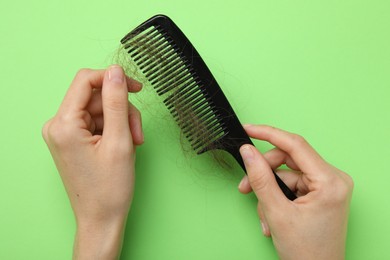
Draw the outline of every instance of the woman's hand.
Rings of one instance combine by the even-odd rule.
[[[349,206],[353,188],[353,182],[350,176],[329,164],[301,137],[272,127],[250,125],[244,127],[250,137],[269,142],[277,147],[263,155],[251,145],[243,145],[240,150],[247,170],[247,174],[240,183],[239,190],[243,193],[248,193],[253,190],[258,199],[258,212],[262,223],[263,233],[267,236],[272,236],[273,242],[280,258],[285,259],[344,259]],[[271,169],[274,169],[279,176],[299,198],[292,201],[288,200],[277,185]],[[285,163],[290,170],[276,170],[276,169]]]
[[[140,83],[125,76],[121,67],[115,65],[106,70],[95,70],[83,69],[78,72],[67,93],[56,115],[43,126],[43,136],[50,150],[67,192],[76,218],[77,228],[74,250],[74,258],[79,259],[87,258],[94,259],[113,259],[119,257],[124,227],[131,203],[133,194],[135,154],[135,146],[143,143],[143,137],[140,113],[128,100],[128,92],[138,92],[142,87]]]

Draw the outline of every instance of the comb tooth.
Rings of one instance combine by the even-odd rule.
[[[210,135],[213,131],[214,129],[220,125],[219,120],[219,118],[215,116],[211,116],[207,121],[198,120],[201,122],[199,122],[200,126],[203,131],[192,131],[190,130],[186,132],[188,133],[186,136],[190,142],[196,138],[199,139],[198,137],[199,137],[205,134],[206,135]]]
[[[188,111],[190,109],[197,105],[199,103],[205,103],[207,102],[205,98],[201,95],[199,96],[193,98],[195,99],[189,100],[189,102],[181,107],[181,109],[180,109],[182,114],[186,114]],[[178,110],[176,106],[171,110],[171,112],[174,117],[178,116]]]
[[[154,87],[156,90],[163,89],[167,84],[171,84],[173,82],[180,80],[181,77],[185,76],[189,73],[187,69],[187,68],[182,69],[184,70],[178,71],[172,77],[168,77],[163,80],[158,81],[154,86]]]
[[[138,64],[139,68],[144,71],[145,70],[146,71],[151,69],[155,67],[160,67],[163,60],[170,56],[174,50],[172,50],[168,48],[166,48],[161,52],[155,55],[153,54],[155,53],[150,53],[147,57],[140,62]]]
[[[214,132],[210,137],[211,142],[209,143],[214,143],[219,140],[224,136],[227,134],[227,129],[225,125],[221,125],[219,130]]]
[[[168,43],[162,38],[161,38],[153,44],[156,44],[152,46],[143,46],[141,50],[136,54],[138,55],[132,55],[133,60],[137,63],[138,66],[142,66],[145,67],[144,63],[162,59],[164,54],[166,54],[170,48]]]
[[[151,51],[148,53],[147,54],[149,55],[144,55],[143,58],[138,61],[139,66],[142,66],[145,61],[149,61],[154,59],[150,59],[150,57],[161,56],[164,54],[164,50],[167,49],[167,50],[171,47],[172,41],[167,41],[163,38],[162,38],[155,42],[153,46],[147,46],[147,49],[153,49],[153,51]],[[147,50],[144,51],[147,52]]]
[[[163,87],[161,88],[156,92],[160,95],[162,95],[172,90],[173,89],[178,87],[188,82],[192,82],[194,81],[193,76],[191,73],[191,71],[187,71],[187,74],[182,76],[182,77],[177,79],[177,81],[170,85],[171,84],[167,84]]]
[[[159,26],[153,27],[155,26],[150,26],[152,27],[148,27],[146,30],[137,33],[131,32],[124,37],[121,41],[122,46],[123,44],[124,49],[127,49],[131,47],[132,45],[138,38],[143,37],[140,41],[140,42],[144,40],[145,40],[145,36],[148,36],[154,32],[156,32]]]
[[[212,136],[209,136],[211,137],[206,139],[208,139],[207,142],[202,142],[201,140],[196,143],[193,143],[192,145],[194,150],[197,150],[203,146],[203,150],[208,146],[213,143],[214,143],[225,135],[225,130],[227,130],[223,127],[221,127],[221,128],[214,132]],[[198,151],[199,154],[202,151]]]
[[[141,49],[141,52],[144,48],[144,46],[154,39],[159,36],[160,32],[158,30],[154,30],[149,33],[145,34],[141,34],[143,38],[137,42],[137,40],[136,39],[132,39],[125,47],[129,48],[129,50],[127,52],[134,57],[138,55]]]
[[[173,50],[166,46],[163,46],[163,47],[159,52],[155,51],[147,51],[142,59],[136,60],[132,59],[138,64],[139,69],[143,70],[150,66],[151,65],[161,64],[162,61],[171,55]]]
[[[213,136],[218,133],[220,133],[222,129],[220,125],[218,124],[214,125],[213,124],[212,128],[208,129],[204,127],[203,128],[204,131],[201,133],[197,135],[192,137],[186,136],[186,137],[193,147],[197,147],[196,149],[200,148],[196,146],[198,146],[198,145],[202,146],[206,142],[210,141],[210,136],[213,135]]]
[[[138,51],[131,54],[133,57],[133,59],[135,62],[142,63],[142,61],[150,56],[154,56],[156,52],[157,54],[156,48],[160,43],[165,41],[163,35],[159,35],[157,36],[140,46]],[[145,52],[147,55],[144,56]]]
[[[179,87],[163,101],[166,105],[172,104],[171,103],[175,100],[183,95],[183,94],[197,86],[200,82],[199,78],[196,75],[193,82],[189,82]]]
[[[185,64],[180,59],[179,62],[178,62],[169,68],[165,69],[167,70],[162,69],[163,71],[162,73],[153,75],[153,76],[149,78],[149,81],[152,83],[150,84],[155,84],[157,81],[162,80],[167,77],[171,76],[171,74],[175,71],[183,69],[181,68],[187,65]]]
[[[223,130],[222,129],[218,131],[218,134],[215,139],[209,142],[201,142],[196,145],[192,145],[193,149],[193,150],[197,151],[197,154],[200,154],[206,151],[216,148],[217,144],[223,137],[227,135],[227,133]]]
[[[159,32],[156,28],[150,27],[154,29],[152,29],[149,31],[144,33],[144,32],[138,34],[127,42],[124,46],[125,50],[126,48],[129,54],[135,51],[136,50],[146,42],[160,33]],[[137,41],[138,38],[141,38],[141,40]]]
[[[211,129],[209,128],[216,123],[218,123],[219,119],[217,116],[211,115],[206,120],[198,119],[200,125],[207,129]],[[191,133],[193,132],[193,128],[188,128],[189,124],[187,127],[183,128],[182,127],[183,134],[187,134],[187,133],[192,135]]]
[[[161,70],[161,64],[163,60],[170,60],[175,59],[177,58],[175,52],[176,51],[175,49],[167,48],[168,49],[164,50],[163,55],[162,55],[158,58],[151,59],[150,63],[149,61],[146,67],[146,65],[145,65],[139,68],[146,74],[150,69],[157,68],[157,71]]]
[[[170,109],[177,104],[181,103],[183,100],[188,98],[194,94],[199,91],[202,91],[198,88],[192,88],[194,89],[187,90],[185,93],[185,94],[178,96],[173,102],[169,103],[169,105],[168,106],[166,102],[164,102],[166,105],[168,109]],[[193,83],[195,83],[194,81]]]
[[[183,130],[187,129],[188,127],[192,127],[193,117],[197,121],[201,122],[210,118],[214,116],[214,107],[209,105],[207,102],[203,101],[198,104],[199,108],[198,109],[194,109],[195,112],[191,113],[187,113],[186,115],[182,117],[177,119],[178,125],[182,127]]]
[[[182,114],[185,114],[186,111],[184,110],[187,109],[190,105],[192,109],[194,111],[201,107],[205,104],[207,104],[210,106],[211,106],[210,101],[211,98],[206,94],[205,95],[201,95],[197,98],[194,97],[193,100],[189,100],[188,102],[183,108]],[[177,116],[177,112],[176,109],[171,111],[173,116]],[[195,102],[197,103],[194,103]]]
[[[210,108],[207,104],[206,106],[200,108],[196,110],[194,110],[194,114],[198,116],[196,117],[200,120],[205,120],[213,115],[213,112],[215,108],[214,106],[210,106]],[[181,122],[178,122],[179,125],[183,130],[192,125],[191,122],[188,117],[193,115],[189,114],[189,115],[185,115],[185,116],[180,119],[182,119]]]
[[[214,111],[210,108],[211,109],[206,109],[200,114],[198,114],[194,113],[198,121],[203,122],[204,122],[207,124],[211,122],[209,122],[212,118],[216,118],[214,116]],[[192,124],[190,120],[183,120],[179,125],[183,131],[183,133],[186,132],[187,129],[192,126]]]
[[[192,82],[190,82],[179,87],[172,92],[169,96],[164,99],[164,104],[168,105],[172,103],[174,99],[181,97],[185,92],[186,94],[188,90],[189,91],[194,87],[198,85],[199,85],[200,81],[198,76],[195,76],[194,81]]]
[[[211,97],[210,97],[206,94],[204,94],[204,96],[205,100],[200,103],[196,104],[198,105],[193,106],[193,110],[195,110],[200,107],[204,104],[207,104],[210,108],[211,106]]]
[[[160,29],[160,25],[153,25],[149,27],[142,31],[135,32],[131,32],[126,35],[121,41],[122,45],[124,45],[130,41],[137,38],[138,37],[140,37],[140,35],[144,35],[154,31]]]
[[[135,56],[136,54],[132,53],[142,47],[150,41],[160,34],[160,32],[156,29],[154,29],[147,33],[136,35],[142,37],[142,39],[138,41],[137,42],[137,38],[130,39],[132,40],[125,46],[126,49],[130,48],[127,52],[128,53]],[[131,48],[130,47],[133,45],[133,47]]]
[[[155,82],[154,88],[157,90],[159,89],[168,83],[168,84],[173,82],[177,80],[186,75],[187,75],[187,70],[185,67],[183,70],[179,71],[176,72],[174,76],[173,74],[172,77],[168,77],[163,80],[162,80]]]
[[[214,125],[218,124],[220,120],[219,116],[212,111],[210,110],[208,114],[203,118],[199,118],[197,115],[197,120],[202,128],[204,128],[206,132],[207,131],[211,130],[211,127]],[[189,130],[187,126],[187,132],[189,133],[192,131],[189,131],[191,128]],[[199,134],[201,134],[200,132]]]
[[[157,75],[155,75],[155,79],[153,81],[149,81],[154,85],[155,88],[159,88],[160,85],[165,83],[166,82],[175,78],[179,77],[180,74],[184,73],[187,69],[186,65],[184,63],[180,62],[180,59],[176,59],[175,62],[164,67],[162,67]],[[179,68],[174,69],[178,64]]]
[[[189,124],[191,127],[191,117],[194,115],[192,114],[198,115],[198,118],[200,118],[207,115],[208,113],[212,113],[212,112],[215,108],[215,106],[209,106],[209,104],[208,103],[204,103],[202,104],[196,108],[193,108],[193,113],[189,113],[179,118],[176,118],[176,120],[179,126],[186,125],[184,124]]]
[[[158,52],[163,45],[164,49],[168,44],[163,37],[159,37],[161,38],[156,38],[147,45],[141,47],[144,49],[141,49],[138,53],[137,51],[137,55],[133,55],[133,60],[139,64],[137,65],[142,65],[145,61],[146,60],[150,59],[150,58],[158,55]]]
[[[171,56],[167,58],[159,65],[161,66],[155,66],[155,68],[146,72],[145,74],[146,78],[150,78],[149,77],[156,74],[160,70],[168,66],[172,63],[173,63],[177,60],[179,60],[181,59],[177,56]]]
[[[169,64],[168,64],[159,71],[162,73],[157,73],[154,75],[155,77],[153,81],[151,81],[151,84],[156,88],[157,85],[162,84],[167,81],[175,79],[175,78],[178,79],[179,74],[188,70],[187,65],[179,58],[175,60],[174,60]],[[177,84],[175,86],[179,87]]]
[[[195,105],[192,107],[192,111],[200,111],[204,109],[209,109],[210,105],[209,103],[210,99],[208,96],[207,98],[199,102]],[[180,118],[178,113],[176,112],[178,111],[171,110],[171,113],[174,118],[179,121],[183,122],[184,121]],[[184,111],[183,109],[182,114],[186,115],[187,114],[191,114],[186,111]]]
[[[189,124],[188,128],[189,127],[193,127],[194,122],[198,122],[199,121],[196,115],[196,114],[191,111],[191,108],[189,108],[185,113],[181,114],[176,114],[174,117],[178,124],[178,125]],[[204,100],[199,103],[202,105],[206,105],[202,107],[204,108],[202,109],[208,110],[208,107],[204,101]],[[183,115],[190,115],[184,121],[184,118],[186,116],[181,116]]]
[[[153,57],[153,53],[146,48],[142,47],[140,47],[137,51],[129,55],[131,56],[133,61],[139,66],[139,64],[143,61],[145,57]]]
[[[158,42],[157,42],[153,45],[149,45],[145,47],[144,47],[149,53],[150,54],[146,56],[152,57],[157,56],[161,57],[166,54],[170,52],[172,50],[176,50],[177,48],[173,40],[169,37],[167,37],[165,33],[158,36],[159,37]]]
[[[194,82],[193,81],[193,77],[190,75],[189,75],[184,78],[183,78],[178,82],[173,82],[175,83],[171,85],[167,85],[167,87],[158,92],[159,95],[163,95],[169,93],[179,87],[188,83]]]
[[[206,131],[208,130],[203,130],[202,135],[195,136],[197,137],[191,137],[193,138],[186,137],[193,147],[194,150],[199,148],[205,145],[210,139],[210,134],[211,132]],[[220,127],[218,126],[217,126],[212,129],[214,132],[215,133],[220,133],[222,132]]]
[[[182,128],[183,132],[189,128],[190,129],[194,129],[193,124],[192,118],[193,120],[193,114],[190,113],[191,116],[184,120],[185,119],[181,120],[177,120],[179,126]],[[209,112],[207,108],[206,110],[209,114],[210,112],[210,110]]]
[[[198,125],[195,127],[191,127],[186,133],[182,132],[182,133],[189,142],[192,143],[193,139],[196,138],[207,130],[208,129],[205,129],[203,125]],[[195,122],[191,123],[194,124],[194,123]]]
[[[182,71],[187,69],[186,64],[180,60],[177,61],[179,62],[173,62],[172,64],[168,65],[164,68],[161,69],[161,73],[158,73],[152,76],[150,80],[151,84],[154,85],[158,83],[160,81],[166,80],[167,78],[172,77],[179,71]]]
[[[171,102],[166,104],[167,108],[170,109],[174,107],[179,107],[185,104],[190,102],[199,96],[204,96],[203,90],[200,89],[196,86],[195,86],[190,89],[189,89],[184,93],[173,100],[171,100]]]
[[[220,144],[219,146],[218,144],[228,133],[225,128],[225,130],[221,131],[218,135],[213,141],[204,143],[197,148],[197,150],[196,151],[193,147],[193,151],[194,149],[198,155],[208,151],[214,149],[218,147],[220,147],[219,149],[223,148],[223,143],[221,148]],[[214,144],[213,145],[213,146],[210,145]]]

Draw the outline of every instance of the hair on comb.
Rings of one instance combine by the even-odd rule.
[[[163,97],[165,105],[178,124],[194,151],[198,154],[217,149],[226,151],[232,155],[245,171],[245,167],[238,149],[244,144],[253,144],[243,128],[236,115],[214,77],[201,57],[194,47],[183,33],[170,18],[164,15],[158,15],[151,18],[134,29],[121,40],[121,44],[136,65],[158,94]],[[289,200],[296,199],[295,194],[285,185],[279,177],[275,174],[278,185]]]

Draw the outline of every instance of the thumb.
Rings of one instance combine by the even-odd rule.
[[[103,139],[114,140],[119,140],[123,142],[125,138],[131,138],[128,120],[128,93],[125,75],[122,68],[117,65],[112,65],[106,72],[104,78],[102,90],[102,101],[104,122],[103,135]]]
[[[277,184],[271,168],[266,160],[260,152],[252,145],[247,144],[240,147],[240,153],[243,159],[246,169],[249,181],[252,188],[263,208],[266,212],[270,208],[274,208],[278,206],[286,201],[285,197]]]

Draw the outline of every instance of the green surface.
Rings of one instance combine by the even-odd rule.
[[[42,0],[38,1],[2,1],[0,11],[0,55],[1,59],[0,132],[0,259],[70,259],[75,228],[72,212],[60,179],[40,134],[41,127],[56,111],[69,84],[77,70],[82,67],[102,68],[108,66],[120,38],[136,25],[157,13],[168,14],[183,29],[210,67],[242,121],[246,123],[266,123],[304,135],[327,160],[350,174],[355,181],[347,246],[347,259],[390,259],[389,242],[390,224],[388,159],[390,143],[390,37],[389,0],[271,1],[258,0],[226,1],[75,1]],[[136,193],[128,222],[122,259],[277,259],[271,241],[262,236],[253,197],[239,194],[236,187],[242,172],[236,167],[235,174],[219,169],[205,157],[183,156],[171,121],[151,107],[144,115],[146,142],[138,152]],[[258,147],[263,151],[270,146],[257,142]],[[147,99],[141,106],[146,107]]]

